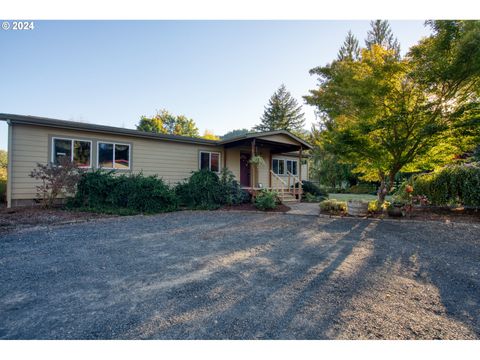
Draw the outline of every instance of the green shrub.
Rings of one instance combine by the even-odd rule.
[[[373,200],[368,202],[368,212],[371,213],[376,213],[380,212],[385,209],[390,205],[390,201],[386,201],[382,204],[379,203],[378,200]]]
[[[381,209],[381,207],[378,201],[377,200],[373,200],[368,202],[368,212],[371,213],[375,213],[380,211]]]
[[[234,205],[249,201],[249,195],[242,191],[238,183],[234,179],[234,175],[227,169],[223,169],[220,178],[216,173],[206,170],[200,170],[192,173],[191,177],[183,183],[178,184],[175,190],[181,205],[191,209],[201,209],[210,210],[219,208],[222,205]]]
[[[277,192],[265,189],[260,191],[260,193],[256,196],[255,201],[255,205],[257,209],[264,210],[271,210],[276,208],[278,203],[279,203],[278,196]]]
[[[425,195],[432,205],[441,206],[461,205],[475,207],[480,207],[480,163],[472,163],[470,164],[454,165],[446,167],[438,171],[431,173],[414,176],[408,183],[413,185],[413,195]],[[399,192],[404,191],[407,182],[399,187]]]
[[[210,210],[220,208],[222,197],[222,187],[218,175],[213,172],[206,170],[201,170],[192,173],[191,177],[186,181],[177,185],[175,191],[181,205],[191,209],[205,209]]]
[[[0,203],[5,202],[6,200],[6,194],[7,180],[1,179],[0,180]]]
[[[302,182],[303,196],[304,198],[309,194],[315,197],[316,201],[324,200],[324,199],[328,198],[328,193],[324,190],[321,189],[316,185],[310,181],[304,180]]]
[[[375,194],[377,189],[375,185],[374,184],[364,183],[359,183],[361,184],[354,185],[349,188],[346,192],[348,193],[357,194]]]
[[[250,201],[250,194],[247,192],[242,190],[239,184],[235,179],[234,175],[231,171],[226,168],[223,168],[220,174],[220,183],[222,187],[221,193],[222,193],[221,203],[225,205],[235,205],[248,202]]]
[[[302,195],[302,201],[307,202],[318,202],[322,200],[324,199],[322,198],[318,198],[317,196],[313,195],[312,194],[307,192]]]
[[[95,171],[84,173],[78,183],[76,193],[71,205],[75,207],[100,208],[107,205],[107,201],[110,191],[116,184],[113,170],[108,172],[101,170],[95,170]],[[109,207],[112,204],[108,203]]]
[[[167,212],[176,210],[178,206],[176,197],[174,191],[161,179],[156,176],[145,176],[141,174],[120,175],[116,176],[113,171],[108,171],[96,170],[82,175],[77,187],[77,191],[73,200],[70,206],[101,212],[122,214]]]
[[[337,213],[346,212],[347,208],[347,206],[346,202],[333,199],[328,199],[330,200],[325,200],[320,203],[320,208],[322,212],[335,213]]]

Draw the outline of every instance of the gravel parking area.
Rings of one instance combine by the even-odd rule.
[[[387,221],[374,219],[330,218],[284,214],[268,214],[233,212],[185,212],[158,215],[102,219],[84,223],[25,229],[0,235],[0,339],[367,339],[480,339],[480,224]]]

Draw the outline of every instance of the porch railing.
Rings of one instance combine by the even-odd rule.
[[[300,193],[301,187],[301,183],[300,178],[296,175],[293,174],[287,170],[288,180],[288,189],[290,189],[292,185],[293,187],[293,195],[299,195]],[[298,188],[297,186],[298,183]]]
[[[272,189],[278,192],[279,196],[282,201],[284,200],[286,189],[288,192],[289,187],[287,187],[287,183],[280,177],[271,170],[270,171],[270,172],[274,180],[273,182],[272,180]]]

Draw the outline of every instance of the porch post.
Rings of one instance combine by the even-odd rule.
[[[272,167],[272,153],[270,148],[269,155],[269,173],[268,171],[269,177],[269,187],[271,190],[272,186],[272,173],[271,175]]]
[[[299,155],[298,171],[299,177],[299,191],[300,195],[299,197],[299,201],[301,200],[302,188],[302,146],[300,146]]]
[[[252,192],[255,185],[254,183],[255,179],[255,167],[251,162],[250,164],[250,168],[251,186]],[[251,160],[255,155],[255,139],[254,137],[251,143]]]

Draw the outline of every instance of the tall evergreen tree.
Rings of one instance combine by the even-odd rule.
[[[264,112],[261,118],[261,123],[257,125],[252,129],[255,131],[269,131],[278,130],[301,131],[305,123],[304,114],[301,105],[299,105],[297,101],[287,90],[284,84],[282,84],[269,100],[268,104],[265,108]]]
[[[339,51],[337,57],[338,60],[341,61],[347,60],[352,61],[358,60],[360,52],[360,49],[358,39],[353,35],[351,31],[349,31],[346,37],[344,42]]]
[[[365,42],[367,49],[371,50],[372,45],[377,44],[388,50],[393,50],[395,53],[398,59],[400,55],[400,45],[397,38],[394,37],[389,24],[388,20],[376,20],[370,22],[371,28],[367,34],[367,38]]]

